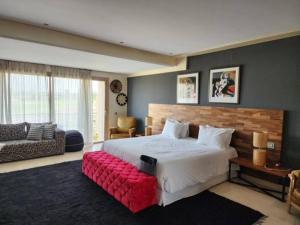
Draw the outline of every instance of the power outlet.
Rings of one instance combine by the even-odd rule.
[[[275,148],[275,143],[273,142],[267,142],[267,148],[271,150],[274,150]]]

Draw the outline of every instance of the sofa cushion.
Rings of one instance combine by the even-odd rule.
[[[0,141],[4,141],[15,140],[25,139],[27,134],[26,133],[26,123],[20,123],[18,124],[0,124]]]
[[[5,146],[13,145],[26,144],[37,143],[37,141],[22,139],[24,140],[13,140],[0,142],[0,150]]]
[[[56,149],[56,143],[55,139],[51,140],[43,140],[39,141],[27,140],[16,140],[0,142],[0,153],[16,153],[21,151],[24,152],[36,152],[40,151],[42,153],[45,151],[51,151]]]
[[[118,133],[116,134],[111,134],[111,137],[109,138],[114,139],[125,138],[129,138],[130,137],[129,133]]]
[[[299,189],[295,189],[291,196],[293,202],[299,205],[300,205],[300,187]]]

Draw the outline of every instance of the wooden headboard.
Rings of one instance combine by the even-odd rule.
[[[252,144],[253,131],[264,131],[269,133],[269,140],[275,143],[275,151],[268,151],[268,160],[275,162],[279,162],[281,153],[283,128],[284,110],[278,110],[262,109],[240,108],[212,107],[206,106],[184,105],[156,104],[149,104],[149,116],[153,117],[153,124],[152,128],[154,134],[161,133],[164,123],[167,118],[172,118],[177,120],[191,123],[190,130],[190,136],[197,138],[198,135],[199,125],[204,125],[208,124],[217,127],[228,127],[233,128],[236,130],[233,135],[231,145],[236,148],[240,156],[244,157],[251,158],[253,149]]]

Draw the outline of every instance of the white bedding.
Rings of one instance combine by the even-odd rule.
[[[213,177],[224,174],[228,171],[228,159],[237,156],[235,149],[231,147],[225,150],[217,150],[197,143],[197,139],[192,138],[178,139],[173,139],[159,135],[153,135],[144,137],[110,140],[104,142],[103,150],[124,160],[138,167],[140,166],[140,155],[147,155],[157,159],[157,175],[158,182],[162,191],[172,194],[190,186],[200,183],[204,183]]]

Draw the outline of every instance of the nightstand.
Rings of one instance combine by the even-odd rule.
[[[238,157],[237,158],[233,158],[229,160],[229,168],[228,181],[237,184],[254,188],[259,190],[266,194],[279,200],[284,202],[286,193],[285,190],[288,185],[288,174],[289,174],[291,170],[286,168],[274,169],[267,168],[264,166],[258,166],[254,165],[251,159],[250,159]],[[237,179],[235,178],[231,178],[231,168],[232,164],[235,164],[243,168],[246,168],[266,175],[267,176],[274,177],[278,179],[280,184],[282,185],[282,187],[281,191],[270,189],[263,187],[257,185],[241,176],[243,170],[238,171],[238,175]],[[279,197],[273,193],[278,193],[282,196],[280,197]],[[239,181],[244,181],[242,182]]]

